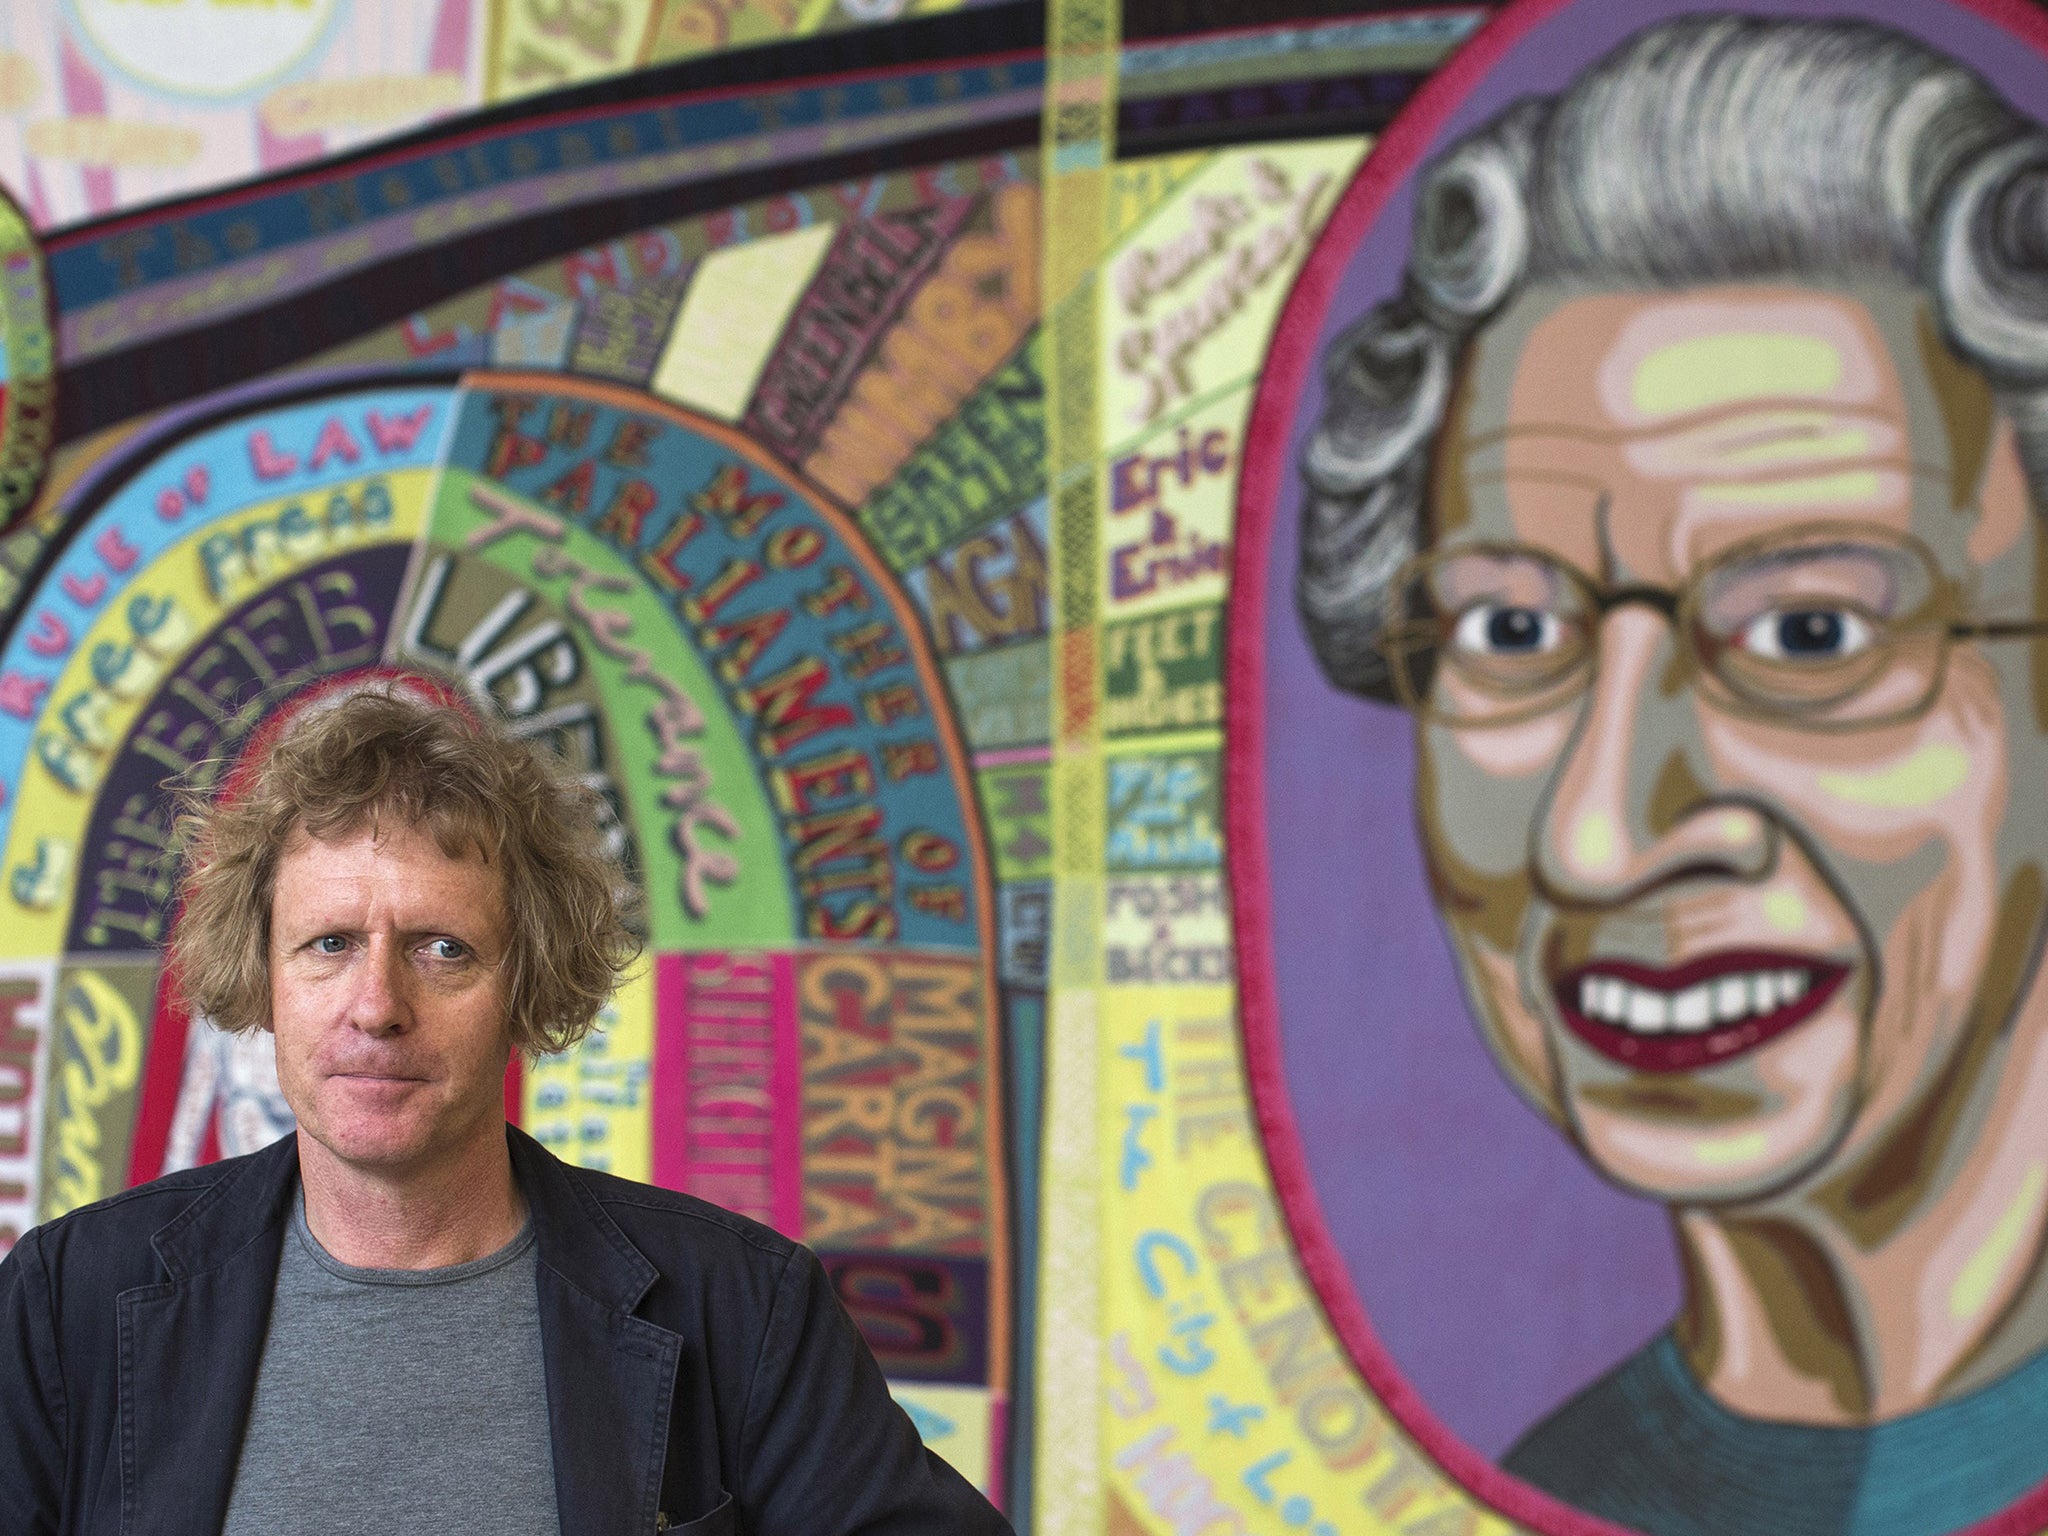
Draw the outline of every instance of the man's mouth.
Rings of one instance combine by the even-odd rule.
[[[1758,1047],[1798,1025],[1827,1004],[1847,974],[1847,966],[1807,955],[1752,950],[1720,952],[1670,969],[1617,961],[1598,961],[1567,972],[1555,982],[1556,1001],[1565,1024],[1577,1038],[1610,1059],[1637,1070],[1655,1073],[1683,1072],[1720,1063]]]

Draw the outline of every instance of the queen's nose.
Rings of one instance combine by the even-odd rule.
[[[1774,856],[1774,826],[1762,812],[1722,793],[1701,732],[1698,698],[1669,619],[1651,609],[1630,605],[1614,609],[1601,622],[1596,672],[1581,720],[1563,755],[1534,832],[1532,861],[1539,886],[1559,905],[1600,907],[1622,905],[1672,881],[1694,878],[1760,879],[1770,871]]]

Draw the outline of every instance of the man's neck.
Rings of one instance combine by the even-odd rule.
[[[2017,1018],[1986,1028],[1965,1055],[1969,1081],[1954,1112],[1903,1128],[1881,1152],[1860,1160],[1864,1173],[1740,1212],[1695,1208],[1676,1215],[1687,1293],[1677,1328],[1678,1342],[1712,1398],[1752,1417],[1820,1424],[1864,1424],[1911,1414],[1977,1389],[2048,1348],[2048,1160],[2042,1156],[2039,1127],[2048,1123],[2048,989],[2037,975]]]
[[[455,1155],[443,1155],[421,1168],[368,1169],[342,1161],[302,1129],[297,1132],[308,1228],[324,1250],[341,1263],[360,1268],[423,1270],[465,1263],[498,1251],[517,1236],[526,1218],[526,1205],[514,1177],[502,1122],[493,1135],[479,1136]]]

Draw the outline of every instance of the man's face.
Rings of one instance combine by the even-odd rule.
[[[503,1082],[510,1052],[504,980],[505,914],[501,875],[478,858],[449,858],[424,829],[387,823],[376,836],[367,831],[329,842],[295,832],[278,865],[272,905],[271,993],[279,1082],[303,1132],[346,1165],[393,1174],[421,1168],[503,1131]]]
[[[1871,1203],[1887,1166],[1927,1173],[1956,1118],[2031,978],[2048,862],[2048,760],[2031,641],[1957,641],[1931,703],[1907,720],[1830,732],[1746,716],[1702,698],[1670,616],[1648,603],[1624,602],[1599,619],[1594,677],[1584,694],[1509,725],[1420,724],[1420,821],[1432,879],[1491,1047],[1515,1083],[1618,1182],[1678,1202],[1748,1200],[1844,1174],[1850,1199]],[[1948,358],[1910,293],[1727,285],[1660,294],[1530,293],[1476,343],[1439,457],[1430,547],[1530,544],[1605,588],[1677,588],[1743,542],[1805,524],[1859,525],[1915,536],[1959,587],[1969,619],[2035,618],[2042,548],[2011,440],[1980,381]],[[1773,619],[1751,632],[1762,647],[1814,639]]]

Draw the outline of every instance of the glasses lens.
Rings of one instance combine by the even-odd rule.
[[[1939,583],[1925,555],[1911,544],[1893,541],[1878,530],[1840,533],[1819,529],[1738,554],[1705,571],[1694,588],[1692,621],[1710,676],[1733,700],[1753,709],[1817,724],[1856,724],[1911,712],[1924,702],[1940,677],[1941,630],[1934,614]]]
[[[1590,607],[1580,583],[1563,567],[1529,551],[1475,549],[1442,551],[1421,561],[1411,572],[1404,591],[1405,617],[1388,635],[1388,653],[1407,702],[1432,714],[1463,723],[1481,723],[1532,714],[1572,696],[1590,654]]]

